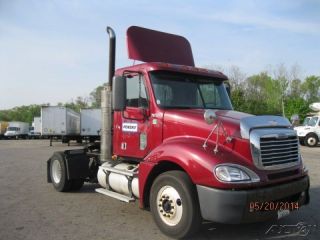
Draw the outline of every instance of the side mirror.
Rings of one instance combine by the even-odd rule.
[[[215,123],[213,122],[217,120],[217,116],[214,110],[208,109],[204,112],[204,120],[205,120],[207,124],[210,124],[208,125]]]
[[[126,105],[126,94],[127,90],[126,83],[126,77],[124,76],[117,76],[113,78],[112,92],[113,90],[112,99],[113,111],[122,111],[125,109]]]
[[[229,82],[224,82],[224,85],[226,89],[228,95],[231,100],[231,86]]]

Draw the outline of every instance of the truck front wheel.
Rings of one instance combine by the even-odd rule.
[[[72,186],[72,182],[67,179],[66,164],[65,166],[64,156],[63,152],[55,152],[51,158],[50,165],[50,174],[51,180],[55,189],[60,192],[65,192],[70,190]]]
[[[313,147],[317,146],[318,142],[318,138],[316,134],[312,133],[311,133],[307,135],[304,140],[305,145],[309,147]]]
[[[150,206],[153,217],[160,230],[167,235],[174,238],[184,238],[190,236],[196,232],[197,232],[201,224],[202,220],[200,212],[196,189],[187,174],[181,171],[169,171],[158,176],[155,180],[152,186],[150,196]]]

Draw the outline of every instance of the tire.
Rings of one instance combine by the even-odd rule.
[[[316,147],[318,143],[319,140],[318,139],[317,135],[313,133],[311,133],[307,135],[304,140],[305,145],[309,147]]]
[[[81,189],[84,184],[84,180],[80,179],[76,179],[78,180],[72,180],[71,187],[71,189],[69,190],[76,191],[77,191]]]
[[[70,190],[71,190],[72,185],[72,181],[68,180],[67,178],[67,174],[66,167],[64,159],[64,153],[62,152],[55,152],[51,158],[50,165],[50,177],[53,185],[56,190],[60,192],[66,192]]]
[[[158,176],[152,184],[150,195],[150,208],[155,222],[163,233],[172,238],[183,238],[190,237],[199,230],[202,221],[197,194],[195,187],[186,173],[181,171],[168,171]]]
[[[299,141],[300,145],[305,146],[304,140],[303,139],[299,139]]]

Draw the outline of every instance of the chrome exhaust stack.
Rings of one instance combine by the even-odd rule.
[[[108,82],[105,88],[101,92],[101,109],[102,115],[101,138],[100,147],[101,151],[100,160],[101,162],[105,162],[111,160],[112,154],[112,81],[115,71],[115,60],[116,42],[116,38],[114,30],[111,27],[107,26],[106,30],[109,36],[109,67]]]

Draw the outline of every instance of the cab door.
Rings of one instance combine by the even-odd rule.
[[[148,151],[149,151],[148,136],[150,136],[150,129],[149,116],[150,114],[149,105],[150,107],[148,94],[145,85],[145,80],[142,74],[129,74],[131,75],[126,77],[127,84],[126,102],[126,106],[124,110],[114,112],[114,130],[113,146],[114,154],[120,156],[124,156],[136,158],[142,158],[147,155]]]

